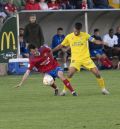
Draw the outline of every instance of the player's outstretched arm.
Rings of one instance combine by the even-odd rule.
[[[52,48],[52,52],[55,52],[63,48],[63,45],[59,44],[61,45],[59,45],[53,49]]]
[[[22,85],[28,77],[30,73],[30,72],[29,68],[24,75],[21,81],[16,87],[17,88],[21,87]]]
[[[107,43],[103,41],[98,40],[94,40],[93,43],[100,45],[100,44],[108,46],[108,43]]]

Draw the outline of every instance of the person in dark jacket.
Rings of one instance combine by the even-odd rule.
[[[120,26],[118,26],[117,29],[117,31],[115,35],[118,37],[118,44],[116,45],[114,45],[114,55],[117,55],[119,59],[118,67],[120,70]]]
[[[112,67],[112,63],[108,58],[104,52],[103,47],[103,45],[93,44],[95,43],[90,42],[89,45],[90,53],[92,57],[96,57],[100,62],[102,66],[103,67],[108,69]],[[100,38],[100,33],[99,29],[94,29],[94,35],[91,37],[93,37],[97,40],[103,41],[102,40],[101,36]]]
[[[36,20],[36,16],[37,15],[33,14],[29,17],[29,25],[28,23],[25,27],[24,34],[24,41],[29,44],[34,44],[37,48],[38,46],[38,48],[44,44],[44,37],[42,31],[42,30],[39,24],[37,24]]]
[[[96,8],[103,9],[107,9],[114,8],[109,5],[109,1],[107,0],[93,0],[95,7]]]
[[[51,49],[52,47],[52,49],[59,45],[59,43],[60,45],[63,40],[64,40],[65,36],[63,33],[63,28],[59,27],[57,30],[57,34],[54,35],[52,39]],[[68,52],[67,51],[69,48],[64,47],[64,48],[58,51],[53,53],[54,57],[57,58],[62,56],[63,57],[63,61],[64,65],[63,63],[64,67],[64,71],[67,71],[68,69],[67,62]]]

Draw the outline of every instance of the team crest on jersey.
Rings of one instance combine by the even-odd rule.
[[[71,45],[74,46],[80,46],[84,44],[80,42],[73,42],[75,43]]]

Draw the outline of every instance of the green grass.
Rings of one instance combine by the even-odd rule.
[[[74,77],[72,83],[76,86],[76,90],[80,96],[74,97],[69,94],[63,97],[59,96],[53,96],[53,92],[51,88],[43,86],[42,81],[42,76],[38,75],[32,75],[20,89],[12,88],[17,84],[18,84],[22,76],[12,76],[0,77],[0,129],[120,129],[120,71],[102,71],[102,74],[106,81],[107,87],[111,93],[111,94],[107,96],[101,95],[99,87],[97,85],[96,80],[92,74],[88,72],[82,71],[81,73],[77,73]],[[62,89],[62,83],[57,79],[58,86]]]

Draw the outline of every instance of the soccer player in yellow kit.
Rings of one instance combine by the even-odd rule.
[[[95,75],[99,85],[101,89],[101,92],[105,95],[109,94],[110,93],[106,90],[105,85],[104,79],[102,78],[98,69],[90,57],[90,55],[88,45],[88,41],[92,42],[96,44],[101,44],[105,45],[106,44],[102,41],[96,40],[88,34],[84,32],[81,32],[82,26],[82,24],[80,23],[75,23],[74,28],[74,32],[67,35],[61,44],[57,46],[57,47],[53,49],[53,53],[54,52],[64,47],[64,46],[67,47],[69,46],[71,49],[71,63],[68,71],[68,75],[67,76],[69,80],[71,79],[75,72],[80,71],[81,66],[82,66],[89,70]],[[66,93],[67,88],[64,85],[64,88],[61,94],[61,95],[65,95]]]

